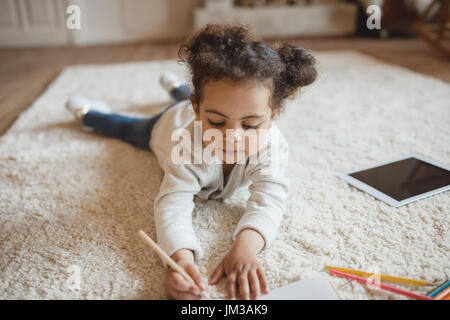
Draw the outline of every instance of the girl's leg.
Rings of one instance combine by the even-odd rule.
[[[185,83],[173,88],[169,93],[176,101],[154,116],[149,118],[137,117],[133,117],[111,113],[105,113],[94,110],[90,110],[83,116],[81,120],[84,125],[91,128],[96,132],[103,135],[118,138],[128,142],[140,148],[150,150],[149,143],[153,127],[162,114],[173,106],[184,100],[189,99],[191,94],[189,87]]]
[[[81,120],[84,125],[93,129],[98,133],[106,136],[118,138],[128,142],[140,148],[150,150],[149,144],[152,128],[162,114],[161,113],[149,118],[142,118],[132,117],[111,113],[104,113],[93,110],[88,111]]]

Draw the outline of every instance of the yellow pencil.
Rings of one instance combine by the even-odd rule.
[[[382,280],[400,283],[404,283],[418,285],[426,286],[435,285],[426,281],[400,277],[392,276],[384,274],[380,274],[380,280]],[[325,267],[328,271],[333,269],[335,270],[357,275],[369,277],[375,274],[363,271],[345,268],[336,267],[332,266],[325,266]]]

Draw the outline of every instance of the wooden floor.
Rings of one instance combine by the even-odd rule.
[[[134,44],[100,46],[81,48],[66,47],[62,48],[6,49],[0,50],[0,135],[4,134],[22,111],[29,107],[32,103],[58,75],[65,66],[76,64],[100,64],[177,58],[177,54],[180,43]],[[390,63],[397,64],[423,74],[435,77],[450,83],[450,61],[431,49],[419,39],[397,39],[389,40],[367,39],[317,39],[315,40],[295,40],[300,44],[313,51],[344,50],[357,50]],[[271,44],[275,40],[265,40]]]

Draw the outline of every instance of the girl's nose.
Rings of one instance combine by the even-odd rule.
[[[227,141],[229,143],[240,142],[243,138],[243,133],[241,129],[227,129],[225,133],[225,141]]]
[[[236,144],[240,143],[242,141],[243,137],[243,130],[239,129],[227,129],[225,133],[225,146],[228,147],[235,146],[236,149]]]

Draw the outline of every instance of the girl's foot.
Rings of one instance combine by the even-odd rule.
[[[191,93],[190,89],[187,84],[183,83],[182,79],[175,74],[169,71],[165,71],[160,77],[160,83],[166,90],[174,101],[179,101],[186,100],[190,98]]]
[[[93,110],[104,113],[111,113],[112,111],[110,106],[106,102],[99,100],[91,100],[81,96],[72,96],[65,104],[67,110],[71,112],[77,120],[81,120],[84,116],[89,110]]]
[[[175,74],[169,71],[165,71],[164,73],[160,75],[160,84],[170,93],[174,90],[172,89],[179,87],[182,83],[181,79]]]

